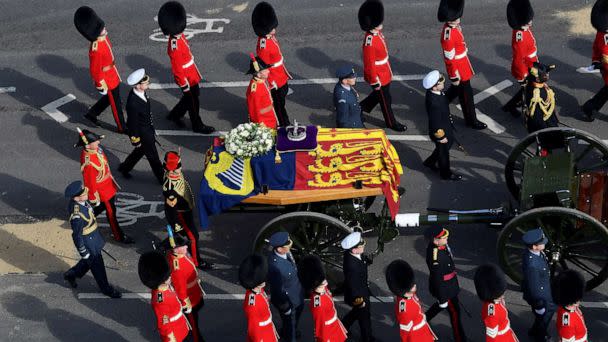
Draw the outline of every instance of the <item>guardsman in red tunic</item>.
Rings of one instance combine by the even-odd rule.
[[[256,45],[256,55],[266,63],[269,67],[268,84],[269,85],[275,111],[279,121],[279,126],[285,127],[290,125],[289,118],[285,106],[285,99],[289,91],[288,81],[291,77],[284,64],[284,59],[280,49],[279,43],[276,37],[276,29],[278,25],[278,20],[275,12],[272,6],[268,3],[263,1],[257,4],[252,13],[252,25],[255,33],[258,37]]]
[[[85,117],[96,125],[98,124],[97,117],[110,105],[117,128],[117,132],[122,133],[126,128],[122,108],[120,93],[120,84],[121,80],[116,67],[111,43],[107,35],[105,24],[90,7],[82,6],[75,12],[74,19],[74,23],[77,29],[85,38],[91,42],[89,50],[90,69],[90,73],[97,89],[102,96],[89,110]]]
[[[329,290],[328,285],[321,261],[317,256],[310,255],[303,258],[298,269],[298,275],[306,293],[310,293],[310,307],[313,318],[314,326],[314,334],[316,342],[344,342],[347,338],[347,331],[338,317],[332,295]]]
[[[243,306],[247,321],[247,342],[278,342],[278,334],[272,320],[272,315],[269,304],[268,298],[264,291],[265,283],[268,271],[268,267],[266,259],[260,255],[254,254],[244,259],[239,268],[239,282],[246,290]]]
[[[199,100],[200,92],[199,82],[201,81],[201,75],[196,65],[187,40],[183,33],[186,27],[186,12],[182,4],[176,1],[169,1],[162,5],[158,14],[158,22],[161,29],[164,34],[169,36],[167,51],[169,57],[171,61],[171,67],[175,82],[181,89],[183,94],[181,99],[166,118],[180,127],[185,127],[181,119],[188,110],[192,126],[194,132],[205,134],[209,134],[215,131],[215,128],[203,124],[200,115],[200,104]]]
[[[462,15],[464,7],[464,0],[441,0],[438,12],[438,20],[445,23],[442,29],[441,38],[441,43],[447,74],[452,83],[446,94],[450,102],[458,96],[461,105],[466,125],[475,129],[484,129],[488,126],[477,119],[473,93],[470,81],[474,74],[474,72],[467,54],[468,50],[464,38],[460,24],[460,19]]]
[[[402,342],[418,342],[435,341],[437,338],[427,321],[416,293],[417,289],[413,269],[408,263],[402,260],[395,260],[388,265],[385,275],[388,287],[395,296],[395,312]]]
[[[587,330],[584,318],[580,308],[580,302],[583,297],[586,285],[585,280],[581,274],[573,270],[566,270],[557,275],[554,279],[552,285],[554,301],[559,306],[556,319],[559,342],[588,342]]]
[[[507,6],[507,16],[508,22],[512,29],[512,56],[511,73],[521,87],[509,102],[502,107],[502,111],[510,112],[512,116],[519,117],[522,113],[517,109],[522,107],[523,103],[523,87],[530,68],[538,61],[536,42],[533,33],[531,29],[534,12],[529,0],[511,0]]]
[[[395,131],[402,132],[408,129],[406,126],[400,123],[395,119],[392,107],[392,100],[390,89],[393,74],[390,65],[387,43],[382,32],[383,27],[382,23],[384,18],[384,10],[382,2],[378,0],[367,0],[361,6],[358,13],[358,17],[361,29],[366,32],[362,47],[363,53],[364,75],[364,79],[372,88],[372,93],[359,103],[363,112],[370,113],[376,105],[380,104],[380,108],[383,114],[385,123],[387,127]]]
[[[169,238],[162,242],[167,250],[167,257],[171,272],[171,281],[174,289],[180,301],[192,329],[195,342],[203,341],[198,324],[199,312],[204,305],[204,297],[205,293],[201,285],[196,266],[192,258],[188,253],[188,240],[177,234],[172,240]]]
[[[100,145],[100,140],[105,137],[90,131],[77,128],[79,135],[79,139],[75,146],[80,146],[84,147],[81,153],[80,158],[81,169],[83,176],[83,182],[88,191],[88,197],[89,201],[94,207],[94,213],[96,217],[105,210],[112,232],[113,238],[117,241],[128,244],[134,242],[131,238],[124,234],[118,223],[116,216],[115,196],[119,188],[111,173],[108,160],[103,150]]]
[[[250,68],[247,74],[252,74],[253,76],[247,89],[246,96],[250,122],[257,123],[261,123],[265,125],[269,128],[276,129],[279,121],[274,107],[270,89],[268,85],[268,79],[270,71],[269,66],[259,57],[254,57],[252,54],[251,59]]]
[[[608,0],[597,0],[593,7],[591,14],[591,23],[597,31],[593,45],[592,54],[592,64],[595,68],[600,70],[604,84],[597,94],[585,103],[582,108],[584,114],[583,119],[590,122],[594,120],[594,114],[601,109],[608,100]]]
[[[183,308],[178,297],[171,284],[171,271],[164,255],[156,251],[142,253],[138,263],[138,274],[143,284],[151,289],[151,304],[156,317],[158,331],[163,342],[170,342],[193,341],[191,330],[190,326],[183,312]]]
[[[508,317],[508,311],[505,305],[504,295],[507,287],[506,279],[504,273],[497,266],[490,264],[486,264],[479,267],[476,271],[474,278],[475,286],[477,294],[483,303],[481,315],[485,326],[486,342],[517,342],[518,340],[510,325],[510,321]]]

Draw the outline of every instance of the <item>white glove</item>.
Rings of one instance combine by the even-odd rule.
[[[85,260],[89,258],[90,257],[90,253],[87,253],[86,255],[81,258],[84,259],[85,259]]]
[[[443,302],[445,303],[439,303],[439,307],[443,309],[447,308],[448,306],[448,302]]]
[[[540,308],[542,309],[536,309],[534,310],[537,315],[543,315],[546,311],[546,309],[544,308]]]
[[[186,314],[190,314],[192,312],[192,308],[188,307],[184,307],[183,310],[184,313]]]

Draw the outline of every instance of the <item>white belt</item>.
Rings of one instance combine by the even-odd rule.
[[[194,63],[194,59],[191,59],[190,61],[182,66],[183,69],[187,68],[193,65]]]
[[[274,67],[272,68],[277,67],[283,65],[283,58],[281,58],[278,62],[274,63],[271,67]]]
[[[179,313],[174,316],[170,318],[169,319],[170,322],[174,322],[181,318],[183,316],[183,312],[181,310]]]
[[[266,326],[272,323],[272,316],[270,316],[267,320],[259,323],[259,326]]]
[[[455,55],[454,59],[461,59],[466,57],[467,55],[468,49],[466,49],[463,53],[456,55]]]
[[[199,284],[199,280],[198,279],[196,280],[191,282],[187,284],[187,288],[190,288],[194,286]]]
[[[375,61],[375,65],[383,65],[387,63],[388,63],[389,59],[388,55],[385,59],[379,61]]]
[[[506,324],[508,325],[503,329],[497,332],[497,335],[503,335],[509,332],[511,328],[510,329],[510,324]]]
[[[528,56],[529,58],[533,58],[537,56],[537,52],[536,49],[533,53]]]
[[[326,325],[330,325],[336,321],[337,319],[337,315],[334,315],[333,318],[332,318],[324,323]]]
[[[414,326],[413,326],[412,330],[414,331],[418,330],[422,328],[426,325],[426,321],[424,318],[420,323]]]

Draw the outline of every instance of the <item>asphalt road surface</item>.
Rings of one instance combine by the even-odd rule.
[[[88,72],[87,43],[73,27],[73,13],[82,1],[43,1],[0,2],[0,158],[0,222],[25,222],[31,219],[66,218],[63,190],[68,182],[80,178],[76,126],[91,128],[82,116],[98,97]],[[403,78],[392,87],[396,117],[410,128],[404,134],[388,131],[406,170],[400,182],[408,191],[401,203],[401,212],[425,211],[428,206],[461,209],[497,207],[510,198],[503,177],[503,165],[511,149],[526,134],[522,122],[499,109],[517,90],[510,75],[511,33],[505,19],[505,0],[468,0],[462,24],[476,76],[472,81],[474,92],[490,94],[476,105],[479,111],[491,117],[493,130],[475,131],[465,128],[461,112],[453,106],[459,138],[469,154],[452,151],[452,166],[466,178],[461,182],[444,182],[424,168],[421,162],[432,152],[432,143],[415,140],[428,134],[421,76],[433,69],[445,71],[439,41],[441,26],[436,19],[437,1],[386,1],[385,35],[388,41],[393,72]],[[129,296],[119,300],[97,298],[93,277],[85,277],[75,292],[65,286],[60,273],[0,276],[0,340],[88,341],[129,341],[158,340],[150,304],[137,294],[147,292],[135,273],[138,255],[150,248],[150,240],[163,235],[162,210],[154,205],[162,196],[146,161],[139,162],[130,181],[117,176],[124,195],[134,208],[124,229],[138,241],[128,248],[110,242],[108,249],[122,264],[107,260],[110,280]],[[339,64],[350,63],[362,74],[361,48],[362,38],[356,15],[360,1],[273,1],[279,20],[278,34],[287,67],[294,78],[287,104],[289,115],[300,122],[331,127],[334,123],[330,80]],[[256,38],[250,26],[250,14],[255,2],[212,0],[183,2],[190,16],[190,44],[206,84],[201,91],[201,112],[204,122],[225,131],[247,120],[245,96],[249,53],[254,51]],[[105,21],[114,49],[117,67],[124,81],[130,72],[144,66],[155,86],[149,91],[159,141],[165,149],[181,147],[185,173],[196,189],[200,180],[204,154],[212,139],[179,129],[163,118],[181,96],[173,84],[166,48],[154,19],[162,1],[111,0],[90,4]],[[576,73],[578,67],[589,65],[593,32],[588,20],[590,1],[576,0],[535,1],[534,29],[541,61],[558,65],[550,80],[557,97],[557,110],[563,122],[608,140],[606,116],[600,114],[594,123],[581,122],[579,107],[603,85],[600,76]],[[222,214],[211,219],[212,229],[202,234],[204,255],[220,269],[203,274],[204,287],[209,296],[199,324],[207,341],[243,341],[246,329],[238,295],[243,293],[236,280],[236,265],[247,255],[257,231],[275,214]],[[463,225],[453,228],[451,243],[461,277],[461,300],[471,315],[462,317],[472,341],[483,341],[484,332],[472,279],[474,268],[483,262],[496,260],[496,232],[484,225]],[[369,271],[373,289],[386,302],[390,296],[384,280],[384,267],[395,258],[403,258],[415,266],[422,302],[428,307],[433,301],[428,292],[422,228],[401,229],[401,234],[375,262]],[[608,341],[606,319],[607,285],[602,285],[586,295],[584,310],[592,341]],[[127,138],[112,132],[113,119],[109,110],[100,117],[105,127],[96,131],[107,136],[103,142],[114,170],[132,149]],[[516,285],[511,283],[507,296],[512,325],[522,342],[533,318]],[[374,334],[385,342],[399,339],[391,303],[377,302],[372,304]],[[442,313],[431,324],[442,341],[451,341],[449,318]],[[301,325],[305,342],[313,339],[310,313],[306,309]],[[384,127],[379,110],[367,117],[368,127]],[[363,96],[369,92],[368,86],[360,83],[357,88]],[[338,310],[344,315],[346,307],[341,303]]]

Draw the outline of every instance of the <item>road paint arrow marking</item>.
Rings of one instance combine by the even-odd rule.
[[[7,93],[16,92],[16,87],[0,87],[0,93]]]
[[[41,110],[48,114],[52,118],[59,123],[63,123],[68,121],[68,117],[62,112],[57,108],[64,105],[76,99],[75,95],[71,94],[68,94],[60,98],[49,103],[41,108]]]
[[[490,87],[480,92],[474,96],[474,103],[476,104],[484,100],[509,87],[513,84],[511,80],[503,80],[497,84]],[[495,133],[498,134],[505,132],[506,128],[487,115],[480,111],[476,107],[476,113],[479,120],[487,125],[490,130]],[[461,105],[459,103],[456,107],[462,111]]]

